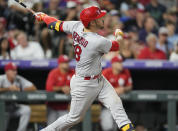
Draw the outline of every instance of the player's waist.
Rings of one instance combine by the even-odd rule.
[[[87,76],[83,76],[79,74],[74,74],[77,76],[81,77],[85,80],[89,80],[96,79],[101,77],[102,73],[100,73],[96,75]]]

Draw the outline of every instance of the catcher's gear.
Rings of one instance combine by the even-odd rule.
[[[133,124],[128,124],[124,125],[122,128],[121,126],[121,131],[135,131]]]
[[[102,10],[101,11],[98,7],[94,6],[92,6],[83,10],[82,11],[80,14],[80,19],[85,27],[87,28],[89,24],[92,20],[95,20],[100,18],[106,15],[106,11]]]

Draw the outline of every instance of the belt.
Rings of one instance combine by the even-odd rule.
[[[101,75],[102,74],[99,74],[95,76],[85,77],[84,76],[84,80],[88,80],[95,79],[99,78]]]

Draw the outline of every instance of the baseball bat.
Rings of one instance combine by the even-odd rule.
[[[34,15],[35,13],[32,9],[28,8],[22,1],[23,0],[14,0],[29,11]]]

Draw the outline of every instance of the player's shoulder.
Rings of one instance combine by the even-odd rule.
[[[81,21],[64,21],[63,25],[66,24],[73,27],[74,28],[79,27],[81,27],[79,26],[84,27]]]
[[[50,73],[51,74],[55,74],[60,72],[59,69],[60,68],[55,68],[51,70]]]
[[[1,75],[0,74],[0,79],[3,80],[7,78],[5,74]]]

